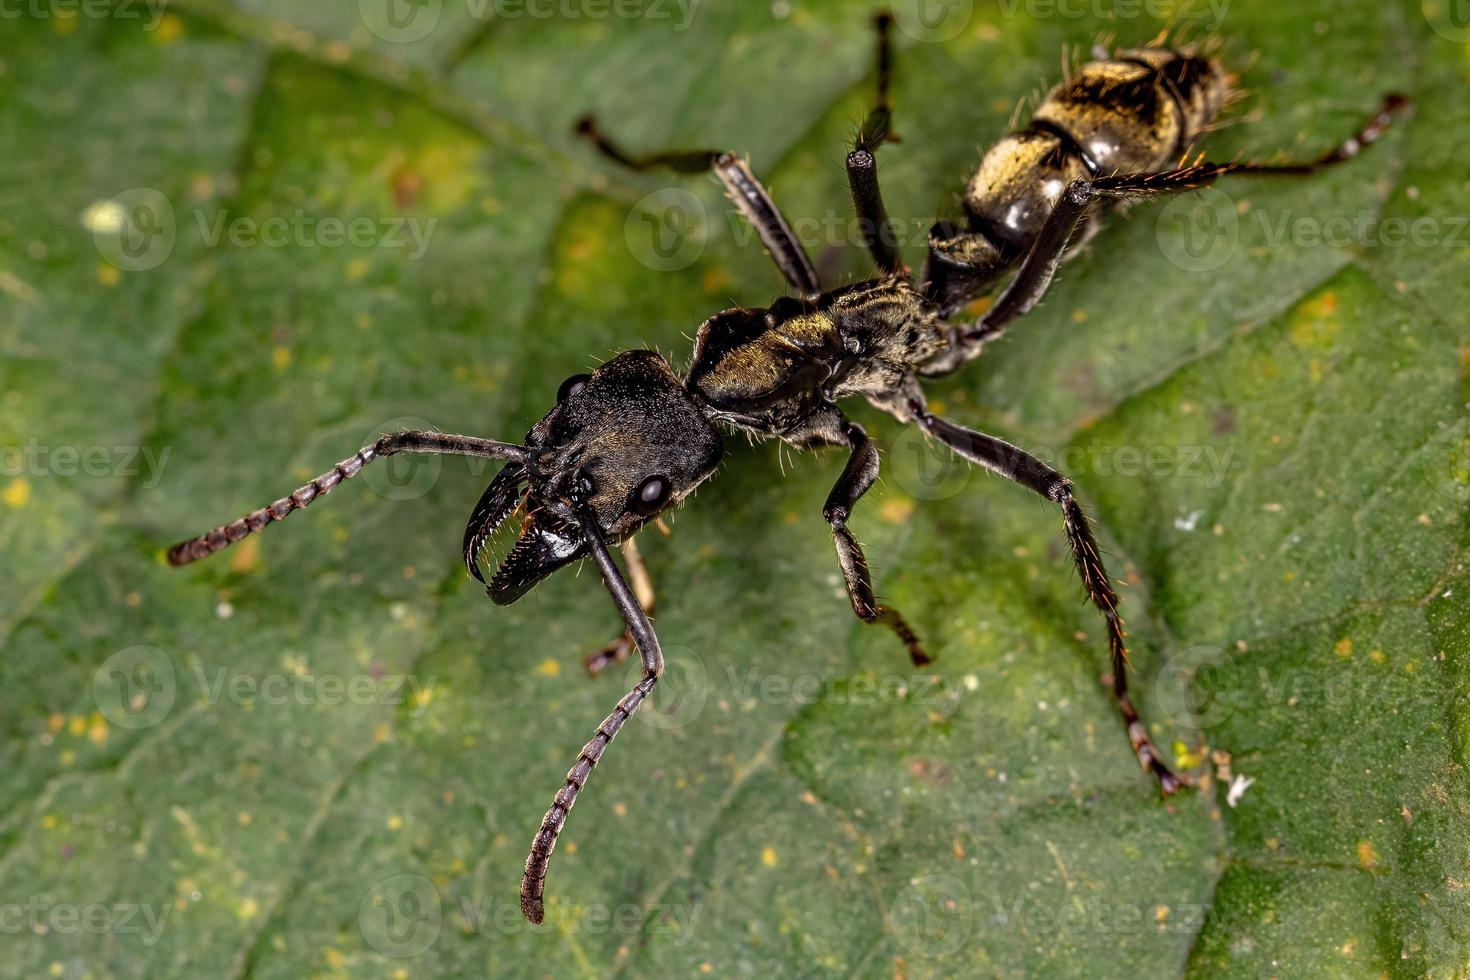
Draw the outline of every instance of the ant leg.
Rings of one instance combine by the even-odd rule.
[[[366,465],[376,459],[406,452],[463,455],[505,460],[515,464],[523,463],[529,455],[524,447],[472,437],[425,431],[407,431],[384,436],[289,495],[230,523],[174,547],[168,553],[168,562],[174,566],[182,566],[211,555],[308,505],[343,481],[354,477]]]
[[[1377,112],[1366,121],[1357,132],[1336,147],[1313,160],[1273,164],[1250,161],[1244,161],[1225,164],[1201,164],[1200,166],[1215,169],[1217,176],[1232,175],[1277,176],[1309,175],[1353,159],[1379,139],[1397,117],[1410,115],[1414,108],[1409,96],[1391,92],[1383,100]]]
[[[872,586],[870,572],[860,545],[847,524],[847,520],[857,502],[874,483],[879,473],[880,462],[877,449],[862,427],[848,420],[835,410],[816,421],[811,427],[798,435],[799,444],[807,448],[824,445],[849,447],[850,451],[848,462],[824,504],[823,517],[831,527],[838,559],[854,613],[866,623],[884,625],[893,631],[905,645],[915,666],[924,666],[932,662],[917,636],[902,615],[894,608],[878,603]]]
[[[858,232],[862,243],[871,255],[876,265],[886,274],[899,274],[904,270],[897,246],[897,234],[884,205],[879,187],[875,153],[884,141],[896,141],[897,137],[891,132],[892,104],[889,93],[892,60],[890,39],[891,15],[885,12],[874,18],[878,36],[877,71],[878,98],[875,105],[864,120],[853,149],[846,157],[846,168],[851,194],[858,219]]]
[[[622,551],[635,596],[646,615],[653,617],[655,609],[655,594],[652,581],[634,538],[629,538],[622,544]],[[623,635],[584,658],[584,665],[588,675],[597,676],[609,667],[624,662],[635,647],[632,631],[625,628]]]
[[[551,856],[569,812],[608,745],[628,719],[649,695],[664,670],[664,662],[658,639],[640,602],[623,577],[609,552],[598,528],[596,516],[589,511],[579,514],[585,540],[613,599],[641,656],[643,677],[618,703],[613,712],[601,723],[594,738],[584,746],[536,833],[526,862],[520,890],[520,905],[524,916],[535,925],[544,920],[543,893]]]
[[[1354,135],[1330,151],[1311,161],[1271,164],[1246,161],[1230,163],[1202,163],[1172,171],[1148,174],[1119,175],[1074,181],[1062,195],[1013,280],[989,310],[975,324],[957,334],[966,357],[972,357],[984,343],[996,337],[1007,324],[1033,309],[1048,289],[1077,224],[1094,199],[1126,200],[1201,188],[1229,175],[1268,176],[1308,175],[1356,157],[1364,148],[1377,141],[1396,116],[1409,112],[1412,103],[1403,95],[1388,95],[1377,112]]]
[[[1125,629],[1118,611],[1119,598],[1111,585],[1087,517],[1073,496],[1071,481],[1030,454],[997,438],[955,424],[931,414],[917,401],[909,407],[923,429],[971,462],[1011,480],[1058,504],[1062,509],[1065,531],[1075,566],[1090,601],[1104,615],[1108,631],[1113,693],[1140,766],[1154,776],[1165,796],[1177,791],[1183,783],[1162,761],[1132,703],[1128,692]]]
[[[815,296],[821,293],[820,282],[808,255],[768,191],[755,176],[745,161],[733,153],[708,150],[674,151],[635,156],[628,154],[604,135],[592,115],[585,115],[577,122],[577,132],[592,142],[603,155],[628,168],[641,172],[662,168],[688,174],[712,170],[721,182],[730,198],[757,232],[776,265],[791,286],[803,297]]]

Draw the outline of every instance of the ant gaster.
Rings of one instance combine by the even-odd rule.
[[[593,674],[637,649],[643,674],[581,751],[533,840],[521,885],[521,910],[531,922],[542,922],[544,884],[552,852],[569,812],[607,746],[653,689],[665,665],[650,619],[652,589],[631,537],[710,477],[723,455],[721,427],[778,438],[800,449],[840,447],[850,455],[823,508],[855,614],[895,631],[917,666],[930,660],[900,612],[877,602],[864,555],[848,521],[879,473],[876,444],[837,405],[856,395],[902,422],[916,425],[970,462],[1014,481],[1059,506],[1070,553],[1087,595],[1106,620],[1113,696],[1139,763],[1167,795],[1182,786],[1153,745],[1128,695],[1124,625],[1098,546],[1069,478],[1014,445],[930,413],[919,381],[959,369],[1042,298],[1059,264],[1094,227],[1098,210],[1132,200],[1203,187],[1226,175],[1301,175],[1348,160],[1377,138],[1409,101],[1392,95],[1356,134],[1322,157],[1297,163],[1180,163],[1214,120],[1233,89],[1220,63],[1205,49],[1154,44],[1111,54],[1099,50],[1039,103],[1027,127],[1007,136],[986,153],[963,198],[965,222],[938,221],[930,232],[928,260],[917,285],[906,275],[879,191],[875,153],[891,135],[889,17],[878,17],[878,102],[865,119],[845,166],[865,245],[882,275],[823,292],[811,261],[767,191],[740,157],[706,150],[631,157],[603,136],[589,116],[579,123],[580,132],[620,164],[640,170],[713,171],[761,239],[794,293],[764,309],[730,308],[706,320],[699,330],[690,368],[681,379],[656,352],[632,350],[562,384],[556,404],[519,445],[426,431],[387,435],[290,495],[168,552],[175,566],[198,560],[305,506],[377,458],[406,452],[461,454],[505,461],[473,511],[464,535],[463,561],[481,582],[480,556],[501,524],[518,510],[524,514],[520,535],[487,585],[495,603],[510,604],[556,570],[590,556],[625,622],[625,635],[586,662]],[[988,294],[1007,273],[1011,281],[973,323],[954,319],[967,303]],[[622,543],[634,586],[630,587],[608,549]]]

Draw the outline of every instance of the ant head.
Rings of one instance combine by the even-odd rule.
[[[524,502],[525,516],[519,538],[497,569],[487,588],[494,602],[508,604],[555,571],[588,554],[586,525],[594,521],[602,538],[617,543],[684,498],[715,470],[724,449],[718,432],[663,359],[652,351],[630,351],[615,357],[590,374],[572,376],[561,385],[555,407],[530,430],[524,443],[531,454],[525,464],[508,464],[486,490],[465,531],[465,561],[472,574],[482,581],[478,557],[500,524]]]
[[[983,295],[1006,268],[1005,256],[990,238],[983,233],[965,230],[948,221],[935,223],[929,234],[929,253],[924,272],[924,280],[928,285],[926,291],[943,310],[951,311],[975,296]]]

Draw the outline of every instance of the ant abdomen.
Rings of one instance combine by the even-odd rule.
[[[1122,51],[1114,58],[1082,64],[1037,107],[1027,128],[1002,139],[987,153],[966,191],[964,203],[973,225],[987,233],[1003,249],[1026,250],[1070,181],[1118,173],[1154,172],[1175,166],[1214,118],[1227,94],[1228,84],[1220,65],[1213,59],[1169,48],[1153,47]]]

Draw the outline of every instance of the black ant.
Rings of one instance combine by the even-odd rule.
[[[436,432],[407,432],[385,436],[289,496],[168,552],[174,566],[204,558],[312,502],[377,458],[405,452],[460,454],[506,461],[474,509],[463,538],[463,561],[481,583],[480,556],[498,527],[518,509],[524,513],[520,535],[486,586],[496,604],[510,604],[556,570],[590,556],[625,622],[625,636],[586,662],[593,674],[637,649],[643,674],[581,752],[534,838],[521,886],[521,911],[535,924],[544,919],[543,890],[551,854],[569,812],[606,747],[654,688],[665,663],[649,617],[653,595],[631,536],[688,495],[714,471],[724,452],[720,426],[783,440],[800,449],[843,447],[851,455],[823,508],[855,615],[894,630],[918,666],[930,660],[901,613],[878,602],[849,516],[879,475],[879,452],[863,428],[846,418],[836,403],[854,395],[939,440],[963,457],[1058,504],[1071,554],[1088,597],[1107,620],[1113,692],[1136,757],[1166,796],[1182,786],[1155,749],[1128,695],[1124,625],[1099,549],[1069,478],[1014,445],[931,414],[918,379],[946,375],[968,362],[1043,296],[1089,208],[1203,187],[1226,175],[1303,175],[1352,159],[1410,105],[1394,94],[1357,133],[1321,158],[1294,163],[1200,162],[1176,167],[1214,120],[1232,87],[1219,61],[1202,49],[1154,44],[1111,54],[1099,50],[1040,103],[1026,128],[1007,136],[987,153],[962,198],[967,221],[935,223],[920,283],[912,284],[898,254],[877,181],[875,150],[891,135],[889,17],[878,17],[878,97],[845,161],[852,197],[879,277],[823,292],[812,263],[765,188],[737,155],[702,151],[629,156],[601,135],[589,116],[578,127],[604,154],[633,169],[712,170],[755,229],[794,292],[764,309],[730,308],[705,321],[698,331],[691,367],[682,379],[653,351],[628,351],[561,385],[554,408],[516,445]],[[969,324],[950,319],[1012,271],[1011,281],[985,313]],[[622,543],[636,588],[630,588],[608,549]]]

